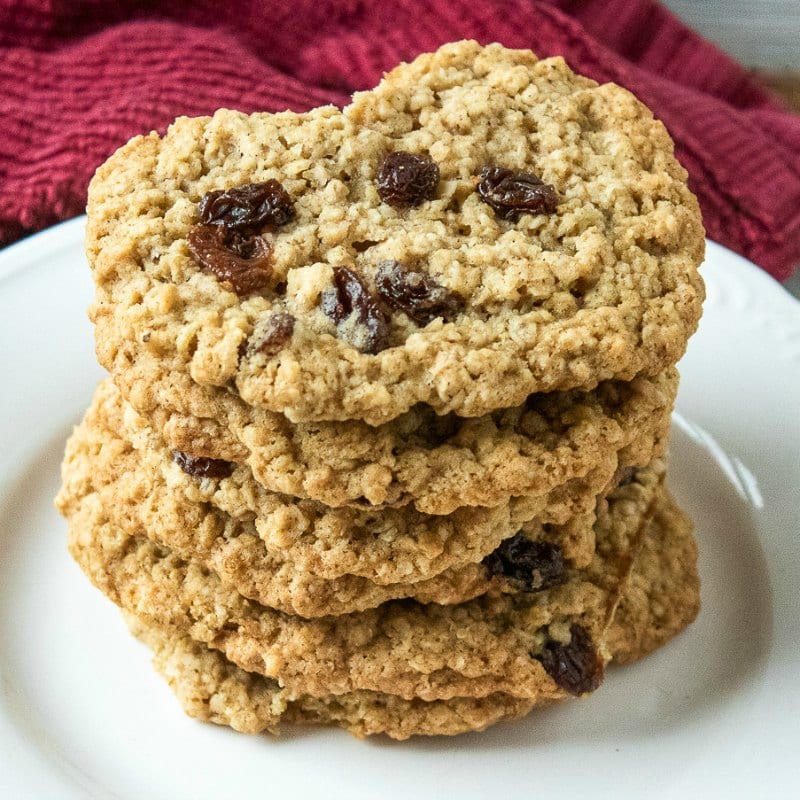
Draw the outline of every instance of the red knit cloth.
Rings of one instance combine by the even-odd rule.
[[[562,54],[574,69],[601,81],[614,81],[632,90],[665,122],[677,144],[677,155],[690,172],[692,187],[700,199],[709,236],[747,256],[778,278],[786,278],[800,259],[800,118],[783,110],[734,63],[651,0],[307,0],[116,0],[0,0],[0,245],[81,212],[92,171],[131,135],[165,127],[175,116],[207,114],[222,106],[244,110],[304,110],[323,103],[345,104],[351,91],[373,86],[387,68],[448,41],[466,38],[531,49],[543,56]]]

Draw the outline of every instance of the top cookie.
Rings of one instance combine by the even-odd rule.
[[[244,115],[223,109],[210,118],[178,119],[163,138],[154,133],[132,140],[99,169],[90,187],[87,249],[98,291],[91,313],[97,325],[98,358],[111,371],[123,371],[143,353],[167,360],[202,385],[232,388],[251,406],[282,412],[293,421],[360,419],[379,425],[423,401],[439,412],[473,416],[520,404],[531,393],[578,387],[591,390],[601,380],[656,373],[679,359],[699,319],[704,291],[697,269],[704,253],[700,213],[665,129],[630,93],[613,84],[600,85],[572,73],[560,57],[539,61],[532,53],[459,41],[396,68],[372,91],[358,94],[343,112],[331,107],[298,113]]]

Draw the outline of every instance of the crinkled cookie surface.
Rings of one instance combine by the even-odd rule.
[[[330,509],[317,503],[268,492],[253,480],[246,467],[229,464],[216,477],[188,473],[141,418],[127,409],[112,384],[107,380],[98,387],[94,401],[67,444],[63,468],[63,485],[57,501],[62,513],[70,517],[94,495],[100,495],[99,504],[116,523],[175,547],[177,542],[214,556],[227,572],[235,570],[255,581],[258,565],[288,563],[298,573],[307,573],[324,580],[360,576],[380,585],[420,582],[453,568],[478,563],[504,540],[521,531],[529,538],[557,544],[564,560],[575,567],[587,566],[594,554],[594,510],[599,498],[592,495],[587,512],[565,519],[560,493],[556,493],[551,507],[545,498],[520,498],[514,503],[491,508],[465,508],[445,517],[426,515],[409,508],[374,510]],[[656,476],[664,468],[658,460],[649,468]]]
[[[178,119],[163,139],[154,134],[132,140],[99,169],[90,189],[87,249],[98,291],[92,310],[100,362],[119,375],[146,355],[171,372],[188,374],[197,385],[235,392],[250,406],[284,413],[292,421],[359,419],[378,425],[424,402],[438,412],[474,416],[522,403],[530,393],[573,388],[591,389],[603,380],[656,373],[678,360],[700,316],[704,288],[697,272],[704,251],[700,214],[663,125],[629,93],[612,83],[600,86],[571,72],[560,58],[538,60],[530,53],[460,41],[394,69],[375,90],[357,94],[347,109],[321,108],[305,114],[242,114],[222,110],[210,118]],[[278,180],[288,196],[260,227],[223,235],[215,224],[227,213],[216,203],[199,208],[207,192]],[[438,170],[416,170],[424,200],[397,206],[397,190],[380,192],[386,156],[400,152],[430,157]],[[545,185],[555,198],[510,215],[495,200],[509,194],[489,166],[527,174],[510,178],[511,191]],[[207,265],[218,258],[228,259],[222,270]]]
[[[480,698],[456,698],[436,701],[406,700],[390,694],[362,691],[319,698],[291,692],[273,680],[237,667],[219,652],[174,629],[168,630],[129,616],[130,629],[153,651],[153,665],[167,680],[188,715],[248,733],[278,732],[285,723],[338,725],[359,736],[381,733],[401,740],[413,735],[450,735],[473,730],[482,730],[490,724],[522,716],[532,708],[533,702],[500,693]],[[665,492],[645,533],[641,550],[605,641],[614,661],[624,664],[645,656],[692,621],[699,606],[695,548],[690,525]]]
[[[653,506],[647,487],[638,481],[649,479],[645,469],[611,495],[608,503],[597,509],[595,558],[586,570],[566,572],[565,580],[545,589],[511,595],[487,596],[457,605],[420,604],[410,600],[390,601],[367,611],[308,620],[259,605],[221,583],[217,575],[203,566],[143,537],[131,535],[94,517],[92,503],[70,518],[69,550],[93,583],[122,608],[156,624],[174,627],[218,650],[243,669],[276,679],[292,690],[317,696],[367,690],[426,700],[486,696],[498,692],[540,702],[593,690],[599,683],[608,656],[602,641],[630,571]],[[559,664],[574,665],[559,673]]]
[[[641,466],[662,455],[678,384],[678,373],[674,366],[651,378],[638,377],[631,382],[607,381],[591,392],[575,390],[533,396],[519,406],[468,420],[455,415],[439,416],[422,405],[377,428],[358,421],[291,424],[283,415],[252,408],[230,393],[196,386],[188,376],[163,373],[149,382],[137,366],[114,378],[124,397],[173,448],[197,455],[247,464],[259,484],[272,491],[316,500],[331,507],[350,506],[360,508],[412,505],[422,513],[446,515],[463,506],[496,506],[518,496],[539,497],[561,491],[567,515],[580,512],[582,500],[601,491],[619,467]]]
[[[405,739],[415,735],[453,735],[469,731],[479,731],[500,721],[514,719],[527,713],[533,705],[531,701],[500,693],[480,698],[453,698],[438,701],[408,700],[386,693],[362,691],[319,697],[289,691],[275,681],[239,668],[220,653],[177,631],[160,627],[126,613],[130,630],[153,651],[153,665],[169,684],[187,714],[200,720],[228,726],[243,733],[277,733],[284,724],[338,725],[360,738],[368,735],[385,734],[394,739]]]
[[[566,579],[569,570],[590,564],[595,551],[594,510],[559,526],[519,520],[519,509],[465,510],[453,520],[424,519],[415,512],[391,511],[370,517],[360,512],[332,512],[314,504],[277,496],[259,507],[259,517],[229,501],[239,514],[232,516],[214,505],[214,495],[231,496],[229,477],[188,476],[152,435],[136,449],[120,435],[122,411],[118,397],[107,382],[100,387],[94,404],[68,444],[63,471],[64,483],[56,504],[73,525],[93,530],[120,531],[131,537],[143,537],[170,548],[177,556],[194,561],[215,573],[223,584],[268,607],[305,617],[335,615],[368,609],[392,599],[410,597],[419,601],[453,605],[489,593],[514,593]],[[660,463],[636,471],[636,487],[615,490],[616,502],[626,490],[645,508],[660,482],[664,467]],[[305,552],[305,558],[296,560],[271,544],[277,539],[295,539],[291,552]],[[383,579],[349,573],[348,564],[377,566]],[[510,538],[514,564],[496,548]],[[321,575],[312,557],[319,554],[332,575]],[[388,529],[385,542],[376,535],[381,521]],[[346,547],[351,540],[358,544],[358,549]],[[394,551],[399,557],[383,560]],[[391,525],[401,527],[392,536]],[[412,515],[404,525],[403,514]],[[419,575],[427,567],[429,574]]]
[[[693,525],[668,493],[664,491],[662,500],[656,505],[648,533],[645,537],[625,593],[617,609],[612,626],[607,633],[607,643],[619,663],[628,663],[638,660],[662,646],[694,621],[700,609],[700,584],[697,562],[697,546],[692,533]]]

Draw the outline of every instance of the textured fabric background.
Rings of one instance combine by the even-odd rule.
[[[785,278],[800,259],[800,118],[783,110],[732,61],[687,29],[653,0],[239,0],[116,0],[0,0],[0,245],[81,212],[92,170],[133,134],[163,128],[177,115],[206,114],[221,106],[252,110],[304,110],[323,103],[345,104],[351,91],[370,87],[393,65],[453,39],[468,38],[531,49],[543,56],[563,54],[573,68],[600,81],[614,81],[633,90],[668,125],[701,203],[710,237],[746,255],[778,278]]]

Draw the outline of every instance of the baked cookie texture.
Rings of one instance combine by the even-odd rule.
[[[159,627],[126,613],[130,630],[153,651],[153,664],[174,691],[185,712],[191,717],[229,727],[244,733],[278,733],[279,726],[286,724],[315,724],[338,725],[360,738],[368,735],[385,734],[394,739],[406,739],[413,735],[453,735],[470,731],[480,731],[499,721],[515,719],[529,712],[533,706],[530,701],[499,693],[486,698],[453,698],[438,701],[406,700],[395,695],[364,691],[318,697],[290,692],[275,681],[239,668],[218,652],[181,633]]]
[[[224,110],[133,139],[98,170],[89,190],[87,253],[97,291],[90,310],[99,362],[110,372],[66,446],[57,506],[68,521],[68,549],[93,584],[121,608],[189,715],[247,732],[277,731],[286,723],[336,724],[359,736],[451,735],[522,716],[537,706],[593,692],[611,660],[630,663],[663,644],[690,623],[699,609],[697,554],[690,523],[664,488],[666,443],[679,380],[675,366],[701,316],[703,233],[699,212],[664,127],[627,91],[573,74],[561,58],[540,60],[529,52],[458,41],[392,70],[374,90],[356,94],[347,108],[250,115]]]
[[[251,407],[280,412],[293,422],[360,419],[377,426],[425,402],[434,412],[474,416],[520,405],[530,394],[576,388],[591,390],[601,381],[657,374],[679,359],[700,317],[704,287],[697,271],[705,245],[699,210],[663,125],[625,89],[576,76],[560,58],[538,60],[532,53],[460,41],[395,68],[374,90],[357,94],[348,108],[248,115],[222,110],[210,118],[178,119],[163,138],[154,133],[133,139],[98,170],[89,190],[87,251],[98,292],[92,310],[99,361],[121,379],[138,364],[150,375],[189,375],[193,384],[236,394]],[[256,291],[238,292],[201,267],[188,246],[189,233],[199,220],[198,204],[208,192],[277,179],[292,200],[292,217],[259,230],[270,253],[267,282]],[[326,292],[336,291],[336,270],[348,269],[372,298],[382,263],[395,262],[434,281],[459,307],[422,325],[404,311],[383,309],[379,352],[363,352],[363,314],[326,313]],[[555,210],[505,219],[477,192],[481,171],[488,166],[532,172],[558,195]],[[412,207],[396,208],[381,199],[376,181],[384,156],[399,151],[429,155],[440,173],[432,198]],[[291,336],[273,353],[260,347],[276,313],[293,318]]]
[[[439,417],[429,408],[419,407],[377,428],[360,421],[307,423],[294,425],[281,415],[248,407],[233,394],[193,391],[189,377],[165,376],[148,383],[143,378],[134,381],[115,379],[126,399],[159,431],[173,449],[249,465],[256,480],[269,490],[318,501],[332,507],[347,505],[361,507],[411,504],[424,513],[446,515],[463,506],[495,506],[517,496],[538,497],[574,481],[574,493],[597,494],[619,467],[640,466],[662,454],[678,384],[678,371],[671,367],[651,378],[639,377],[630,382],[605,382],[593,392],[571,391],[532,396],[523,404],[477,418]]]
[[[629,483],[616,490],[599,506],[595,524],[596,552],[587,569],[569,572],[552,588],[516,595],[488,595],[453,606],[395,600],[364,612],[307,620],[256,604],[224,584],[198,561],[188,561],[169,549],[142,537],[132,536],[92,514],[95,503],[87,503],[70,520],[70,551],[93,583],[122,608],[157,624],[177,627],[223,653],[242,668],[278,679],[282,685],[317,696],[364,689],[432,700],[461,696],[484,696],[498,692],[534,700],[563,698],[569,694],[555,683],[537,658],[555,642],[568,646],[576,624],[586,633],[599,670],[607,659],[602,640],[629,572],[654,505],[652,487],[661,479],[643,470]]]
[[[448,735],[483,729],[497,722],[517,718],[531,711],[532,702],[501,693],[484,698],[454,698],[436,701],[405,700],[395,695],[361,691],[321,698],[291,692],[272,679],[241,669],[214,650],[173,629],[161,628],[126,614],[130,630],[152,650],[154,666],[168,682],[188,716],[226,726],[245,733],[277,733],[284,724],[335,724],[360,737],[380,732],[398,740],[415,735]],[[625,663],[643,658],[691,623],[699,608],[699,585],[691,524],[664,492],[648,526],[629,581],[605,639],[614,662]]]
[[[664,502],[656,505],[652,522],[637,558],[636,565],[606,636],[608,645],[618,663],[631,663],[659,648],[694,621],[700,609],[700,584],[697,563],[697,547],[692,532],[692,523],[668,494]]]
[[[572,570],[590,565],[595,551],[595,509],[560,526],[519,518],[519,514],[502,508],[488,519],[488,530],[479,524],[475,533],[487,538],[459,549],[460,530],[451,531],[457,542],[433,540],[435,518],[426,542],[400,541],[406,555],[386,558],[394,581],[376,580],[348,572],[356,547],[339,546],[325,558],[335,576],[324,577],[314,568],[321,559],[297,559],[286,556],[286,548],[275,550],[269,546],[270,541],[308,539],[308,549],[322,549],[330,539],[335,548],[338,530],[325,538],[324,521],[319,534],[302,527],[303,509],[286,498],[275,498],[272,512],[254,523],[251,513],[234,502],[229,503],[240,513],[239,519],[213,506],[213,498],[227,479],[196,478],[185,475],[152,433],[139,451],[118,434],[124,414],[118,393],[108,381],[99,387],[96,400],[67,446],[63,486],[56,501],[59,511],[82,527],[94,529],[110,527],[170,548],[178,557],[197,562],[215,574],[223,584],[264,605],[304,617],[335,615],[372,608],[388,600],[409,597],[426,603],[455,604],[484,594],[514,593],[520,583],[492,573],[485,562],[502,542],[521,532],[530,540],[545,542],[557,549],[559,563]],[[637,471],[635,488],[618,488],[613,496],[636,494],[640,512],[647,508],[663,476],[663,463],[656,462]],[[374,548],[375,527],[362,534],[359,549],[369,556],[371,549],[392,553],[391,539],[384,548]],[[422,562],[430,571],[422,578],[414,556],[428,546]],[[284,531],[277,533],[271,530],[273,518],[283,524]],[[468,529],[471,522],[468,510],[458,517]],[[342,537],[356,525],[344,523]],[[607,502],[601,495],[594,504]]]
[[[556,535],[566,558],[577,566],[585,566],[593,555],[594,541],[589,533],[599,492],[590,492],[591,482],[573,480],[541,497],[520,496],[507,503],[488,508],[460,507],[447,516],[426,515],[409,506],[383,509],[332,508],[264,490],[245,466],[235,466],[228,477],[201,480],[188,475],[175,463],[174,456],[142,417],[131,410],[108,380],[100,385],[85,419],[71,439],[67,449],[62,497],[80,497],[106,484],[114,484],[105,494],[113,495],[116,486],[138,502],[147,501],[157,514],[159,504],[147,497],[158,488],[173,495],[178,503],[210,506],[241,522],[251,523],[269,551],[318,576],[332,579],[345,574],[360,575],[378,583],[421,580],[451,567],[479,561],[501,542],[521,530],[532,537],[553,541]],[[653,442],[641,455],[650,458]],[[633,465],[624,463],[622,473]],[[177,514],[179,521],[189,512]]]

